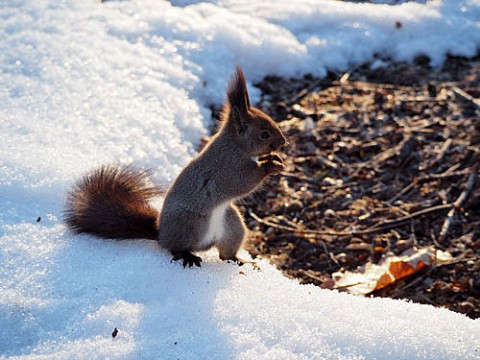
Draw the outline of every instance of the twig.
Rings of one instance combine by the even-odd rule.
[[[453,165],[444,172],[446,174],[452,173],[456,171],[456,170],[463,165],[461,164],[463,163],[459,162]]]
[[[387,204],[391,204],[394,202],[406,193],[413,189],[418,183],[419,182],[419,178],[415,178],[410,184],[405,187],[398,193],[393,197],[386,202]]]
[[[355,171],[354,176],[357,176],[359,171],[370,165],[378,168],[379,166],[393,157],[397,156],[399,165],[405,161],[408,156],[412,153],[416,146],[417,142],[414,136],[410,135],[403,139],[399,144],[392,148],[389,148],[378,154],[374,156],[370,159],[366,161],[359,163],[353,165],[357,166],[357,170]]]
[[[455,85],[452,89],[455,94],[464,100],[465,100],[472,103],[474,105],[479,109],[480,109],[480,101],[456,86]]]
[[[342,82],[338,81],[332,81],[332,85],[336,86],[340,85],[346,88],[361,89],[379,89],[398,90],[402,90],[408,92],[413,92],[416,88],[409,86],[404,86],[389,84],[380,84],[372,82],[364,81],[350,81],[348,80],[350,76],[348,76],[347,80]],[[344,74],[342,77],[346,76]]]
[[[442,163],[445,156],[451,145],[453,141],[451,138],[448,138],[444,143],[437,157],[435,158],[434,163],[434,164],[438,164]]]
[[[393,197],[386,202],[387,204],[391,204],[402,196],[406,193],[413,189],[417,185],[426,182],[439,179],[444,179],[449,177],[460,176],[465,175],[470,173],[469,169],[455,172],[446,172],[438,174],[431,174],[423,175],[419,177],[413,179],[412,182],[405,187],[398,193]]]
[[[280,173],[281,176],[287,178],[291,178],[311,184],[317,186],[320,190],[324,191],[333,190],[337,190],[358,185],[357,181],[346,182],[342,184],[338,185],[319,185],[319,180],[312,177],[305,176],[298,173],[287,172],[285,171]]]
[[[447,250],[446,249],[446,247],[442,245],[438,242],[433,229],[430,229],[430,233],[431,239],[434,245],[439,249],[443,251]]]
[[[338,81],[340,85],[345,85],[349,83],[351,84],[355,84],[355,82],[350,82],[349,79],[351,75],[359,69],[361,68],[361,64],[350,69],[350,71],[346,72],[340,77]],[[378,85],[377,86],[378,88]]]
[[[428,163],[424,165],[419,166],[419,170],[423,171],[433,166],[434,165],[441,164],[443,161],[445,156],[451,145],[453,141],[452,138],[447,138],[436,157]]]
[[[317,158],[318,161],[335,170],[337,170],[339,167],[339,165],[329,160],[321,155],[317,154],[316,158]]]
[[[396,155],[398,156],[398,166],[402,165],[415,149],[415,148],[417,144],[416,138],[411,135],[404,139],[398,147],[398,150]]]
[[[291,232],[305,232],[305,230],[301,230],[297,228],[293,228],[288,226],[280,225],[282,224],[277,224],[265,219],[259,218],[256,214],[251,211],[249,213],[251,217],[259,223],[265,225],[281,230],[283,230]]]
[[[441,204],[443,205],[438,205],[423,209],[408,215],[403,216],[399,218],[385,221],[377,225],[373,228],[367,229],[361,232],[362,233],[367,234],[375,232],[379,232],[373,230],[383,230],[390,229],[405,222],[413,219],[420,216],[439,211],[445,210],[451,207],[453,204]]]
[[[342,231],[314,230],[302,228],[294,228],[287,226],[281,225],[259,217],[254,212],[249,212],[253,219],[262,224],[275,228],[295,233],[300,233],[308,235],[346,236],[351,236],[372,234],[391,229],[417,217],[444,210],[449,209],[454,205],[452,204],[443,204],[420,210],[414,213],[397,218],[398,219],[387,220],[378,224],[374,227],[363,230],[353,231]]]
[[[430,174],[420,177],[420,180],[425,181],[423,180],[443,179],[444,179],[449,177],[467,175],[471,172],[467,169],[459,171],[454,172],[456,171],[450,170],[453,168],[449,169],[443,173],[437,174]]]
[[[465,187],[460,196],[456,199],[447,215],[447,216],[442,226],[439,236],[439,241],[442,242],[444,241],[448,233],[453,222],[453,218],[455,215],[456,211],[464,205],[470,196],[476,183],[478,175],[477,173],[479,165],[478,160],[473,167],[471,172],[469,176]]]
[[[291,106],[294,104],[298,103],[301,99],[314,92],[315,90],[323,85],[327,86],[326,87],[331,85],[330,82],[325,82],[325,80],[321,79],[320,79],[309,86],[303,89],[299,92],[289,101],[287,105]]]
[[[293,178],[301,181],[314,183],[316,184],[317,182],[310,177],[305,176],[300,174],[301,173],[295,173],[283,171],[283,172],[279,173],[284,177]]]
[[[300,272],[304,275],[318,282],[323,283],[325,280],[313,274],[309,271],[307,270],[303,270],[305,271]]]
[[[328,250],[328,249],[325,243],[325,242],[320,240],[320,244],[321,244],[324,250],[327,260],[329,264],[330,267],[332,259],[338,266],[338,262],[335,257],[336,256],[332,256],[332,255]]]

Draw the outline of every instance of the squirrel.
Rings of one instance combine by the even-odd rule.
[[[228,83],[227,100],[222,109],[219,130],[181,172],[166,193],[148,181],[148,171],[140,171],[131,166],[104,166],[83,177],[68,193],[65,215],[65,223],[74,233],[90,233],[104,238],[121,239],[145,238],[157,240],[161,246],[173,255],[172,261],[183,260],[183,267],[201,266],[202,259],[193,253],[216,247],[222,260],[233,260],[241,265],[245,262],[236,256],[245,239],[248,231],[241,214],[234,202],[245,197],[257,189],[267,177],[281,172],[284,167],[282,159],[276,152],[288,142],[279,127],[269,116],[251,105],[242,68],[238,67]],[[164,195],[163,207],[160,212],[151,206],[150,199]]]

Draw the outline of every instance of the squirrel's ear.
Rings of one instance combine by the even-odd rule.
[[[245,118],[247,114],[250,107],[250,102],[248,93],[244,74],[240,66],[237,66],[235,73],[230,80],[227,91],[227,99],[233,116],[234,115],[238,115]]]

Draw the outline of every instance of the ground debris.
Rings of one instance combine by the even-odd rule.
[[[375,291],[374,295],[401,298],[448,308],[475,318],[480,318],[480,190],[478,178],[480,153],[480,58],[470,59],[450,57],[443,69],[431,69],[423,63],[391,63],[389,67],[374,71],[367,66],[359,67],[346,74],[330,74],[325,80],[307,76],[301,79],[284,79],[269,76],[257,86],[263,91],[260,107],[279,121],[291,144],[284,152],[286,169],[282,174],[271,179],[269,185],[244,203],[246,217],[253,234],[247,246],[251,254],[268,258],[289,276],[330,289],[336,287],[332,274],[342,272],[355,272],[357,268],[379,264],[388,255],[399,255],[408,249],[433,247],[451,254],[454,260],[426,267]]]

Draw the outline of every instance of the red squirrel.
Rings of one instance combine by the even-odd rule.
[[[70,229],[77,233],[88,233],[107,238],[123,239],[142,238],[158,240],[161,247],[170,251],[173,256],[172,260],[183,260],[183,266],[200,266],[202,259],[193,253],[216,247],[222,260],[230,260],[243,263],[236,255],[246,237],[247,231],[242,215],[234,202],[246,196],[259,187],[268,176],[281,172],[284,167],[281,157],[275,152],[288,142],[276,123],[262,111],[251,106],[243,71],[238,66],[228,85],[226,102],[222,112],[219,131],[214,135],[198,155],[183,169],[165,195],[163,206],[160,212],[150,205],[151,199],[162,194],[159,188],[149,184],[147,172],[135,170],[132,166],[123,167],[105,166],[92,172],[79,181],[68,194],[65,220]]]

